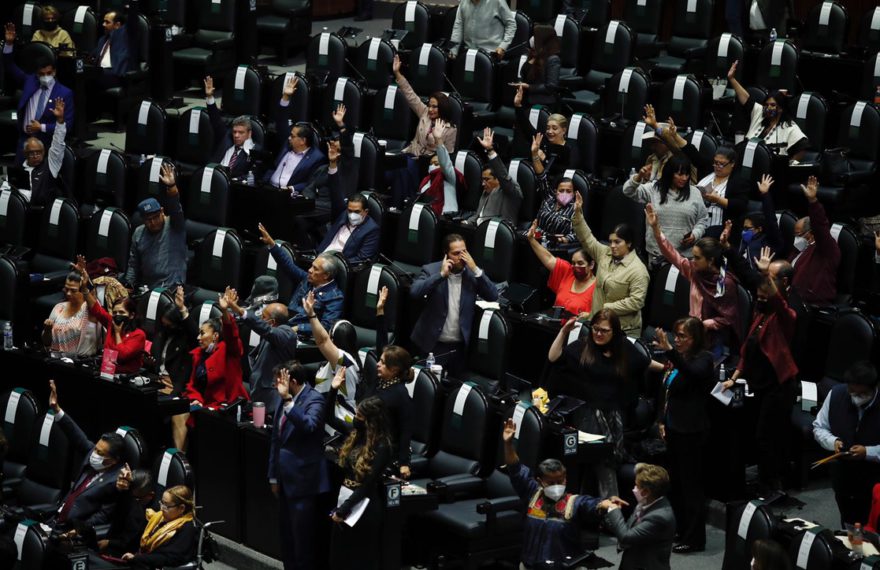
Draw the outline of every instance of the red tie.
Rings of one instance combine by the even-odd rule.
[[[235,146],[233,152],[230,158],[228,167],[231,172],[235,165],[236,164],[239,151],[239,147]]]
[[[81,494],[86,490],[93,479],[98,476],[97,472],[85,477],[81,484],[69,494],[59,513],[58,521],[62,523],[66,521],[75,501],[78,497]]]

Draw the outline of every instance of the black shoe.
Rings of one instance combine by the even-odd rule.
[[[672,551],[677,554],[688,554],[696,552],[701,552],[705,550],[705,546],[699,547],[690,545],[682,543],[673,547]]]

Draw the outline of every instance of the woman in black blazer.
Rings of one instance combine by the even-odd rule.
[[[523,64],[520,70],[520,77],[523,87],[526,91],[529,105],[545,105],[555,110],[557,106],[561,60],[559,56],[560,48],[560,42],[553,27],[545,24],[539,24],[534,27],[531,47],[527,61]]]
[[[191,319],[185,304],[183,287],[178,285],[175,296],[175,305],[167,309],[160,317],[160,326],[152,339],[150,358],[145,362],[151,371],[157,373],[164,386],[163,392],[178,395],[185,389],[191,375],[192,359],[190,352],[195,346],[195,340],[198,334],[198,315]]]
[[[707,398],[713,381],[714,367],[712,356],[705,348],[706,337],[703,324],[699,319],[688,317],[677,321],[673,327],[675,348],[671,346],[664,330],[657,329],[655,346],[664,351],[668,362],[662,366],[664,373],[660,397],[659,430],[667,445],[669,468],[672,484],[670,498],[676,517],[679,542],[672,550],[680,554],[705,550],[705,507],[703,451],[708,432]]]

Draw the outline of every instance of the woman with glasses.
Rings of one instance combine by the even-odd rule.
[[[615,312],[608,309],[602,309],[594,314],[587,336],[569,343],[569,336],[574,328],[576,319],[569,319],[560,330],[549,351],[548,357],[551,363],[557,363],[548,386],[551,397],[566,395],[583,401],[586,405],[578,411],[577,426],[579,430],[604,436],[613,448],[612,457],[595,464],[600,496],[617,496],[617,465],[630,457],[623,447],[623,425],[622,412],[630,408],[637,398],[638,386],[633,376],[636,370],[644,369],[645,359],[628,339]]]
[[[694,316],[677,320],[674,325],[674,349],[665,331],[657,328],[654,346],[665,353],[666,363],[652,362],[652,369],[663,372],[658,421],[660,434],[666,443],[672,486],[670,495],[678,529],[679,543],[672,551],[681,554],[705,550],[705,531],[706,510],[705,505],[703,451],[707,440],[709,425],[707,410],[707,399],[714,380],[714,365],[712,356],[706,349],[706,332],[702,322]]]
[[[85,302],[85,296],[82,292],[82,274],[78,271],[71,271],[67,276],[62,291],[65,300],[54,307],[45,322],[41,337],[44,345],[51,351],[70,355],[85,356],[92,356],[97,353],[99,330],[98,321],[91,315]]]
[[[741,220],[748,208],[749,183],[738,174],[733,173],[736,163],[736,152],[731,147],[719,147],[714,156],[712,164],[713,172],[703,178],[696,185],[702,194],[709,216],[708,226],[706,230],[706,235],[718,238],[723,228],[724,220],[729,219],[735,221],[737,228],[741,225]]]
[[[156,568],[180,566],[195,560],[198,534],[193,521],[194,513],[194,503],[192,491],[186,486],[178,485],[168,489],[162,494],[159,512],[147,508],[146,514],[147,524],[140,541],[139,552],[122,554],[121,560],[134,567],[147,568]]]

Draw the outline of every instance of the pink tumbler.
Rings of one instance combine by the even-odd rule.
[[[252,407],[253,423],[256,428],[263,428],[265,423],[265,403],[261,402],[254,402]]]

